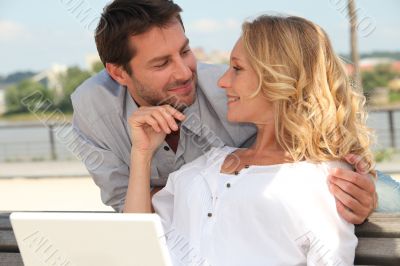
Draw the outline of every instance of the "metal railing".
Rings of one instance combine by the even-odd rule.
[[[64,145],[61,141],[58,140],[55,131],[58,127],[70,127],[72,124],[47,124],[33,123],[27,124],[22,124],[0,125],[0,161],[17,161],[21,160],[25,161],[48,160],[68,160],[76,158]],[[400,148],[397,146],[400,142],[400,121],[396,121],[395,115],[400,115],[400,108],[370,108],[369,110],[370,114],[375,113],[386,113],[387,115],[381,118],[387,122],[379,121],[381,124],[385,124],[385,128],[381,128],[372,126],[378,137],[379,148]],[[19,139],[17,137],[10,140],[10,135],[15,134],[20,131],[21,131],[19,135],[23,134],[25,136],[31,134],[30,129],[43,129],[39,140],[27,140],[27,138]],[[4,141],[1,136],[8,129],[8,140]]]
[[[0,136],[7,133],[4,132],[9,130],[7,139],[10,139],[10,135],[19,131],[25,131],[28,135],[33,132],[29,132],[30,129],[43,129],[43,134],[39,140],[16,139],[5,141],[0,138],[0,161],[24,161],[47,160],[72,159],[76,157],[59,141],[58,142],[53,130],[60,126],[72,126],[69,124],[56,124],[58,123],[44,125],[39,123],[32,123],[28,124],[0,125]]]

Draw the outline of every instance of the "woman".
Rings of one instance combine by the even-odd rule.
[[[219,86],[226,90],[228,101],[228,120],[232,122],[244,122],[256,124],[258,130],[257,138],[253,146],[247,149],[240,149],[228,147],[216,148],[170,175],[166,187],[153,196],[153,207],[162,219],[166,232],[171,253],[177,265],[307,265],[352,265],[357,242],[353,225],[346,222],[337,214],[334,197],[330,194],[327,182],[328,170],[333,167],[349,167],[339,160],[349,153],[360,155],[371,167],[372,159],[369,131],[366,127],[363,106],[363,98],[351,88],[341,62],[333,52],[329,39],[322,29],[309,21],[298,17],[280,17],[264,15],[244,24],[241,38],[237,42],[231,54],[230,67],[219,81]],[[149,161],[144,160],[134,166],[149,165]],[[134,200],[129,194],[126,200]]]

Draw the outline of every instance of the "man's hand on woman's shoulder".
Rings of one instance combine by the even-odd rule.
[[[329,188],[335,197],[336,201],[337,210],[340,216],[350,223],[357,224],[363,223],[375,209],[377,204],[377,195],[375,189],[375,184],[373,179],[370,174],[366,170],[365,165],[360,157],[355,155],[349,155],[344,159],[354,167],[355,171],[338,168],[331,169],[329,179]]]

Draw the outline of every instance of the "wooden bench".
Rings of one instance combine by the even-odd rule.
[[[374,213],[369,219],[369,221],[356,227],[356,234],[359,240],[359,244],[356,251],[355,265],[393,265],[400,266],[400,213]],[[9,219],[9,213],[0,213],[0,266],[10,266],[23,265],[22,259],[13,233]]]

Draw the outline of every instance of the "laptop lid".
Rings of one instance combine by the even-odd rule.
[[[155,266],[170,266],[171,262],[167,248],[159,215],[152,214],[93,213],[55,212],[15,212],[10,215],[10,219],[23,261],[26,266],[56,265],[69,266],[118,266],[122,265]]]

